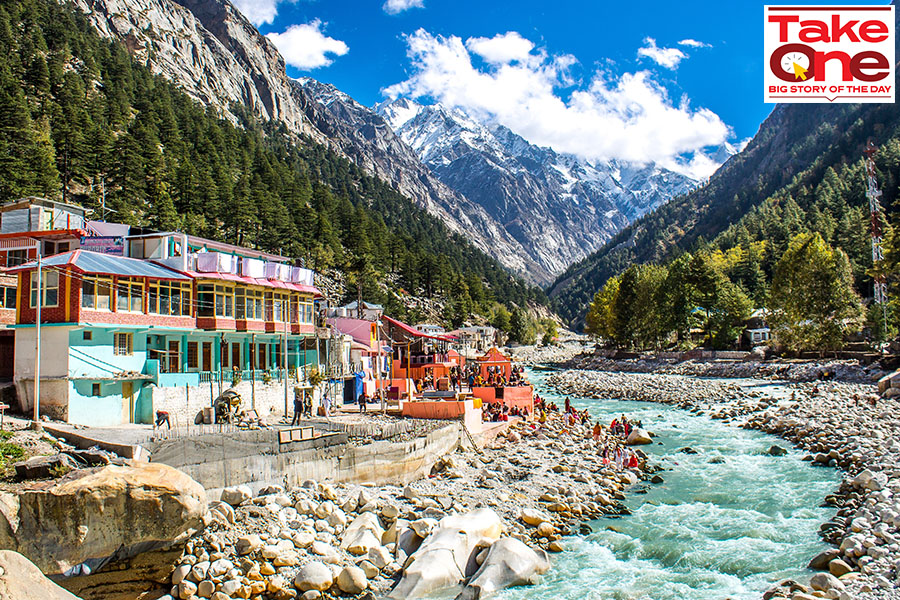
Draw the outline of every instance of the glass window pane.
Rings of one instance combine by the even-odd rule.
[[[82,307],[93,309],[95,305],[95,299],[96,289],[95,282],[91,280],[85,279],[82,288]]]

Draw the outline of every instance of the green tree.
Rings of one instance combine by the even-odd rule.
[[[498,305],[492,316],[491,325],[496,329],[506,333],[510,332],[511,328],[511,314],[504,305]]]
[[[520,307],[516,307],[512,312],[510,320],[510,341],[517,342],[521,344],[532,344],[535,340],[535,333],[529,317],[526,311]]]
[[[778,342],[791,351],[814,350],[822,353],[841,347],[843,333],[857,325],[862,313],[860,300],[853,288],[852,270],[845,253],[828,245],[819,233],[801,233],[793,237],[788,248],[777,263],[772,283],[770,306],[772,312],[770,322]]]
[[[586,318],[586,333],[596,338],[614,343],[619,339],[616,334],[615,313],[619,290],[620,276],[614,276],[608,280],[601,289],[595,295],[590,305]]]
[[[719,292],[717,296],[717,302],[710,314],[711,345],[717,349],[725,349],[733,347],[741,333],[744,321],[749,317],[753,309],[753,303],[740,287],[725,279],[720,284]]]

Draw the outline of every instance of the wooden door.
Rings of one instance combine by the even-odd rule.
[[[208,372],[212,371],[212,361],[213,347],[212,342],[203,342],[203,355],[202,370]]]
[[[178,340],[168,341],[168,353],[169,373],[177,373],[181,372],[180,361],[179,344]]]
[[[231,366],[236,367],[240,370],[242,370],[242,364],[240,360],[240,343],[234,342],[231,346],[232,355],[231,360]]]
[[[123,404],[122,409],[122,420],[126,423],[134,423],[134,386],[132,381],[124,381],[122,384],[122,400]]]

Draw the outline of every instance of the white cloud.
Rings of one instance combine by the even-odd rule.
[[[277,14],[277,6],[283,0],[232,0],[234,4],[243,15],[253,24],[257,26],[264,24],[271,24]]]
[[[292,25],[282,33],[271,33],[266,36],[273,42],[288,64],[302,70],[309,70],[330,65],[334,61],[327,55],[344,56],[349,50],[347,44],[342,41],[326,36],[322,31],[323,23],[317,19],[307,24]]]
[[[709,48],[713,45],[704,42],[689,38],[688,39],[684,39],[677,42],[678,45],[695,48]]]
[[[394,15],[403,12],[412,8],[424,8],[423,0],[387,0],[382,7],[385,12]]]
[[[534,44],[516,32],[508,32],[504,34],[499,34],[491,38],[480,37],[476,38],[471,38],[466,41],[466,47],[472,52],[480,56],[487,62],[493,64],[505,64],[516,61],[524,61],[530,59]]]
[[[421,29],[406,38],[414,72],[409,79],[384,89],[387,96],[427,97],[452,107],[460,108],[478,117],[504,125],[533,143],[589,159],[619,159],[642,163],[651,161],[693,176],[709,176],[715,164],[703,161],[702,148],[722,144],[732,132],[714,112],[704,108],[692,109],[686,97],[675,104],[647,70],[615,76],[596,72],[588,86],[573,90],[565,101],[556,90],[573,84],[567,73],[574,57],[548,57],[545,53],[533,51],[513,64],[498,62],[481,69],[474,67],[469,49],[481,42],[455,37],[435,36]]]
[[[676,48],[662,48],[657,46],[655,39],[648,37],[644,39],[645,46],[638,49],[637,53],[639,57],[646,57],[652,60],[661,66],[670,69],[675,69],[681,61],[688,57],[684,52]]]

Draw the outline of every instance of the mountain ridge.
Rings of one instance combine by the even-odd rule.
[[[689,178],[653,165],[634,165],[618,161],[589,161],[532,144],[503,125],[484,123],[460,110],[436,104],[422,105],[404,97],[377,104],[375,109],[441,181],[483,207],[547,270],[557,274],[599,247],[634,219],[695,185]]]

